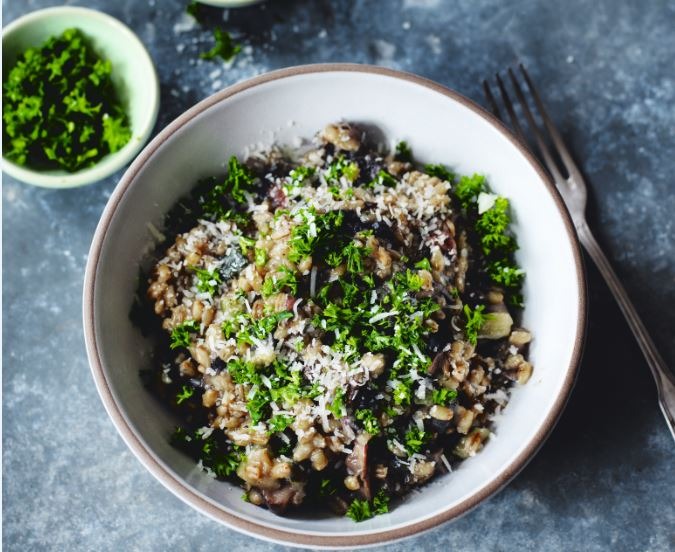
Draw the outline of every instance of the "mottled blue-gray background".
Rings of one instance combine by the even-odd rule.
[[[208,11],[211,21],[223,25],[246,47],[232,67],[197,61],[197,52],[210,48],[210,34],[185,15],[182,0],[71,1],[103,10],[129,24],[149,48],[161,78],[162,104],[156,132],[192,104],[224,86],[275,68],[308,62],[349,61],[373,63],[419,73],[482,102],[480,79],[520,59],[527,64],[592,186],[591,222],[669,365],[675,358],[675,258],[673,229],[675,162],[675,2],[634,0],[505,1],[501,0],[273,0],[247,9]],[[197,513],[167,492],[132,456],[114,430],[96,394],[85,357],[80,314],[82,277],[91,236],[108,197],[120,175],[78,190],[50,191],[29,187],[3,175],[3,544],[7,550],[143,550],[264,551],[281,548],[234,533]],[[394,550],[675,550],[675,447],[657,408],[654,387],[642,357],[607,290],[593,267],[589,267],[591,313],[586,354],[578,383],[560,423],[536,458],[504,491],[459,520],[387,549]],[[47,0],[3,0],[3,24],[35,9],[58,4]]]

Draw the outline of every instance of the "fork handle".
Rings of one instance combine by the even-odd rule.
[[[626,319],[630,328],[634,335],[650,368],[656,384],[660,407],[675,440],[675,380],[658,351],[620,281],[597,242],[586,222],[577,224],[577,230],[580,241],[594,262],[609,287]]]

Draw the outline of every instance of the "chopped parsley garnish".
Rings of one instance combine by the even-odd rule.
[[[483,251],[486,255],[490,255],[493,251],[498,250],[504,253],[510,252],[516,249],[515,239],[507,233],[510,222],[510,217],[508,213],[509,201],[503,197],[497,197],[492,207],[484,213],[480,215],[476,223],[476,230],[480,236],[480,240]]]
[[[253,257],[255,260],[255,266],[265,266],[267,263],[267,251],[258,247],[257,246],[253,252]]]
[[[329,479],[326,478],[321,480],[319,488],[319,494],[322,496],[330,496],[336,493],[337,490],[333,482]]]
[[[337,389],[333,401],[329,407],[330,412],[338,419],[344,417],[344,391],[341,389]]]
[[[315,175],[315,168],[306,166],[300,166],[290,171],[285,183],[282,187],[287,196],[292,195]],[[278,212],[282,210],[277,210],[275,218]]]
[[[373,180],[365,186],[371,188],[377,185],[382,185],[386,187],[393,187],[397,185],[398,181],[391,174],[384,170],[380,169]]]
[[[202,199],[202,206],[206,214],[213,216],[218,219],[225,220],[243,216],[234,212],[228,202],[231,199],[240,204],[245,203],[246,199],[246,192],[250,192],[256,181],[256,179],[249,169],[243,164],[239,162],[236,156],[231,156],[228,162],[228,172],[224,180],[215,184]]]
[[[473,346],[477,344],[478,333],[486,321],[488,315],[483,314],[485,307],[484,305],[478,305],[475,309],[471,309],[468,305],[464,305],[464,309],[463,309],[466,319],[465,331],[466,337]]]
[[[425,444],[431,436],[423,430],[420,430],[417,426],[413,426],[405,433],[405,447],[410,455],[420,452]]]
[[[241,250],[244,255],[247,255],[249,249],[254,248],[256,241],[252,238],[244,236],[240,236],[238,241]]]
[[[444,181],[450,182],[452,183],[454,181],[455,175],[449,170],[444,166],[440,164],[428,164],[424,166],[424,172],[431,176],[437,177]]]
[[[202,428],[189,432],[179,426],[174,431],[170,441],[172,445],[186,452],[196,459],[201,460],[203,467],[212,470],[215,476],[219,478],[225,478],[233,475],[244,458],[244,448],[236,445],[223,443],[212,434],[206,438]]]
[[[210,271],[193,266],[189,266],[189,269],[196,273],[197,281],[196,288],[201,293],[207,293],[212,296],[218,289],[222,281],[222,277],[217,268]]]
[[[344,215],[342,211],[329,211],[323,214],[319,213],[312,206],[299,212],[300,222],[292,228],[288,258],[295,263],[317,252],[323,252],[331,247],[343,223]]]
[[[345,262],[348,272],[358,274],[362,273],[364,268],[363,263],[364,259],[372,253],[372,248],[360,245],[352,240],[340,250],[329,253],[325,260],[328,265],[335,267]]]
[[[245,405],[253,423],[256,424],[264,418],[271,399],[268,390],[259,386],[249,395],[249,399]]]
[[[407,162],[412,162],[413,160],[412,150],[406,141],[401,141],[396,145],[395,152],[395,158],[400,161]]]
[[[485,190],[485,177],[479,174],[475,174],[471,176],[461,176],[454,188],[454,193],[460,201],[463,208],[467,209],[469,205],[476,202],[479,194]]]
[[[255,366],[252,362],[239,359],[232,359],[227,364],[227,369],[234,382],[240,384],[253,383],[257,383],[259,379],[259,375],[256,370]]]
[[[132,134],[129,121],[111,79],[112,67],[110,61],[100,58],[79,29],[67,29],[58,36],[51,37],[42,46],[27,49],[8,73],[3,85],[3,154],[14,163],[40,169],[61,169],[72,172],[94,165],[105,155],[118,151],[128,143]]]
[[[412,381],[408,380],[396,380],[394,384],[392,396],[393,400],[396,405],[401,405],[406,406],[410,404],[412,399]]]
[[[405,273],[402,273],[400,279],[404,284],[408,291],[415,292],[420,291],[423,285],[423,280],[421,276],[417,273],[407,269]]]
[[[255,248],[254,253],[254,258],[256,266],[261,267],[265,266],[268,259],[268,255],[266,250],[261,248]]]
[[[390,498],[382,488],[373,498],[371,502],[364,499],[356,499],[352,501],[345,515],[356,522],[360,522],[371,518],[377,515],[387,513],[389,510],[389,502]]]
[[[349,182],[353,182],[359,177],[359,167],[355,162],[349,161],[342,156],[340,156],[331,163],[324,173],[324,176],[327,182],[337,181],[344,176]]]
[[[181,390],[176,396],[176,404],[180,405],[185,401],[186,401],[193,396],[195,391],[194,388],[183,385]]]
[[[277,414],[268,421],[269,433],[276,433],[284,431],[286,428],[292,424],[294,420],[293,416],[289,415],[281,414]]]
[[[226,31],[217,27],[213,29],[213,33],[215,44],[209,51],[200,54],[200,59],[212,60],[218,57],[222,58],[225,62],[230,62],[242,49],[241,45],[234,43],[230,34]]]
[[[171,333],[170,349],[174,349],[182,347],[186,348],[190,346],[190,334],[198,332],[200,328],[200,326],[198,322],[194,320],[190,320],[176,326]]]
[[[457,399],[457,391],[452,389],[441,388],[439,389],[435,389],[432,391],[431,398],[433,404],[441,406],[447,406],[453,402]]]
[[[249,324],[240,329],[237,338],[237,343],[245,343],[252,346],[256,341],[265,339],[269,335],[273,333],[280,321],[294,317],[292,312],[285,311],[276,313],[257,319],[251,320]]]
[[[302,397],[313,398],[317,394],[315,389],[303,385],[301,373],[290,369],[288,365],[282,361],[276,359],[269,367],[256,366],[253,362],[240,359],[232,359],[227,364],[227,370],[235,383],[252,385],[252,392],[248,395],[247,409],[253,422],[257,423],[267,416],[270,401],[292,404]],[[277,420],[268,422],[275,431],[282,431],[288,424],[281,429],[276,429],[283,425],[285,418],[278,418]],[[271,388],[266,385],[263,379],[264,377]],[[293,422],[291,417],[289,424]]]
[[[362,422],[365,431],[373,435],[379,434],[380,430],[380,425],[376,417],[372,411],[367,409],[361,409],[355,411],[355,415],[356,419]]]
[[[415,268],[417,268],[421,270],[426,270],[430,272],[431,272],[432,268],[429,259],[425,258],[414,264]]]
[[[522,284],[524,278],[525,272],[507,260],[500,260],[489,263],[488,272],[493,282],[501,285],[508,289],[519,289]]]
[[[287,267],[284,266],[279,268],[277,274],[267,274],[261,290],[262,296],[266,298],[287,289],[292,295],[297,295],[298,283],[295,273]]]

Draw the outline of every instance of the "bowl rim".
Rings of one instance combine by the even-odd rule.
[[[97,20],[111,27],[137,50],[133,63],[147,65],[151,70],[147,76],[152,104],[139,125],[138,138],[133,133],[129,142],[120,151],[103,156],[95,165],[72,173],[64,171],[39,171],[19,165],[6,158],[3,153],[0,163],[3,172],[19,181],[32,185],[54,189],[63,189],[77,187],[95,183],[115,173],[133,159],[145,145],[153,130],[158,117],[160,100],[160,88],[159,79],[155,65],[146,47],[133,30],[120,20],[100,10],[76,6],[54,6],[29,12],[12,21],[2,29],[3,51],[5,42],[11,39],[11,35],[19,31],[24,26],[37,23],[55,15],[71,15],[93,20]],[[75,20],[73,26],[78,27]]]
[[[473,101],[442,85],[414,74],[372,65],[345,63],[325,63],[294,66],[269,72],[230,86],[204,99],[175,119],[149,143],[127,170],[108,201],[94,235],[86,267],[83,292],[83,315],[85,342],[90,365],[97,389],[108,413],[122,438],[145,467],[168,489],[183,501],[215,520],[246,534],[274,542],[298,546],[312,546],[318,548],[337,548],[370,546],[410,537],[464,514],[503,488],[522,470],[544,443],[561,415],[575,382],[583,350],[587,315],[586,279],[579,244],[573,224],[560,195],[537,160],[502,122]],[[234,95],[262,84],[299,75],[331,72],[340,73],[349,72],[373,74],[403,80],[442,94],[464,106],[486,120],[514,145],[535,170],[554,201],[564,224],[573,255],[578,288],[577,323],[571,360],[567,368],[561,391],[536,435],[513,460],[502,469],[497,477],[488,485],[451,508],[446,509],[427,519],[395,528],[349,535],[318,535],[296,533],[290,530],[270,527],[224,511],[196,493],[190,486],[176,477],[155,459],[128,423],[110,388],[100,355],[95,331],[94,306],[97,268],[108,229],[117,208],[138,174],[157,149],[181,128],[210,107]]]

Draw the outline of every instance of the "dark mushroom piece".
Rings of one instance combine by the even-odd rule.
[[[447,352],[439,352],[434,358],[431,364],[428,369],[428,374],[434,376],[432,375],[437,375],[440,373],[446,373],[450,371],[450,360],[449,356]]]
[[[356,438],[352,453],[346,458],[345,463],[348,473],[357,477],[361,483],[361,491],[365,498],[369,500],[372,498],[370,486],[369,473],[367,462],[368,458],[368,442],[371,438],[370,434],[364,432],[359,434]]]
[[[304,484],[297,482],[290,482],[274,490],[266,489],[262,489],[262,494],[266,504],[275,514],[282,514],[288,508],[289,504],[300,505],[305,495],[304,488]]]

